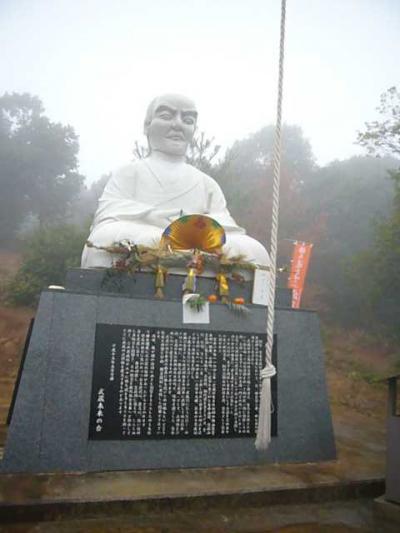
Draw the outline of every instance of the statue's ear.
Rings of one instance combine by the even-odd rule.
[[[152,150],[151,151],[151,146],[150,141],[148,135],[146,135],[147,145],[148,149],[148,153],[150,154]]]

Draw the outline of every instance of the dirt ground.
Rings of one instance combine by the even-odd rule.
[[[0,283],[4,282],[12,276],[17,270],[19,266],[21,261],[21,257],[19,253],[0,250]]]
[[[20,255],[14,252],[0,251],[0,447],[4,445],[6,430],[6,422],[8,410],[10,404],[20,362],[27,331],[31,319],[34,315],[34,310],[27,308],[14,308],[5,306],[3,300],[4,293],[3,289],[4,285],[17,270],[20,263]]]

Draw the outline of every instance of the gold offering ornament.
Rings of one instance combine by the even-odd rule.
[[[221,250],[226,241],[226,236],[223,227],[214,219],[204,215],[194,214],[181,217],[170,224],[163,233],[161,241],[162,246],[175,250],[197,250],[209,253],[221,253]]]
[[[210,217],[204,215],[194,214],[181,217],[169,225],[163,233],[161,240],[161,247],[170,250],[191,250],[193,254],[190,260],[187,264],[187,275],[183,287],[183,293],[194,293],[196,290],[196,276],[202,274],[204,267],[204,259],[201,252],[222,255],[222,247],[226,240],[225,232],[222,226],[216,221]]]

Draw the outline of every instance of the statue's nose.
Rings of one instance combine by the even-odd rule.
[[[172,124],[171,124],[174,129],[181,129],[183,124],[181,117],[177,115],[176,117],[175,115],[172,121]]]

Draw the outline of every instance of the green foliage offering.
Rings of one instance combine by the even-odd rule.
[[[23,262],[15,277],[9,284],[6,289],[8,301],[13,304],[35,306],[41,291],[52,284],[64,285],[66,270],[71,267],[79,266],[82,251],[88,232],[88,228],[78,228],[72,225],[61,225],[50,228],[45,228],[35,231],[25,243],[23,250]]]
[[[44,109],[39,98],[28,94],[6,93],[0,99],[0,158],[1,162],[0,177],[0,242],[7,243],[12,241],[19,226],[27,215],[32,214],[37,216],[41,226],[64,219],[71,201],[78,195],[84,178],[77,172],[78,164],[77,158],[79,147],[78,138],[72,127],[52,122],[44,115]]]
[[[197,294],[195,294],[188,298],[187,303],[193,311],[194,310],[200,312],[202,311],[206,302],[205,298],[201,295]]]

